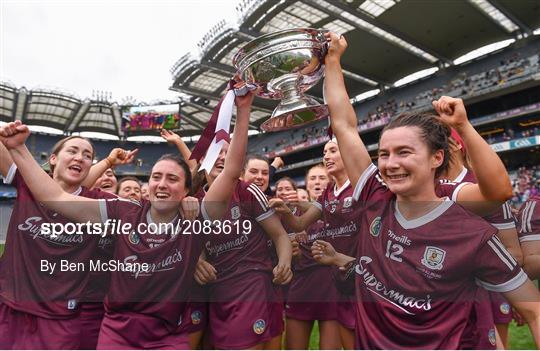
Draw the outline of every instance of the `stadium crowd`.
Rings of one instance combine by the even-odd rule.
[[[18,189],[0,268],[0,349],[281,349],[307,349],[312,329],[318,321],[320,349],[485,349],[508,348],[508,331],[513,309],[528,326],[536,344],[540,346],[540,293],[532,281],[540,276],[540,212],[538,192],[538,167],[519,169],[513,184],[499,156],[471,125],[463,101],[431,90],[429,100],[435,114],[399,111],[409,106],[389,102],[374,113],[390,120],[380,133],[377,166],[373,162],[357,128],[358,120],[345,87],[340,60],[348,45],[345,38],[330,32],[325,34],[330,45],[325,64],[325,88],[334,138],[326,141],[322,154],[323,162],[310,168],[305,175],[306,191],[301,191],[290,177],[275,179],[268,159],[247,153],[249,117],[254,96],[248,89],[234,97],[237,113],[233,136],[222,136],[205,146],[206,137],[191,151],[178,135],[163,128],[160,135],[178,151],[160,156],[153,165],[146,185],[131,177],[117,179],[113,168],[133,162],[139,150],[112,149],[107,157],[94,164],[95,149],[90,141],[77,135],[59,139],[49,155],[50,174],[45,173],[26,145],[30,130],[19,120],[0,126],[0,169],[4,182]],[[326,133],[325,128],[309,127],[293,131],[302,141]],[[517,56],[501,67],[500,74],[522,66]],[[513,196],[526,203],[517,211],[512,211],[507,201]],[[270,182],[276,182],[276,194],[268,195]],[[83,231],[74,236],[69,227]]]
[[[539,53],[526,57],[521,57],[520,53],[516,52],[501,60],[497,67],[487,68],[481,73],[470,74],[465,70],[450,78],[442,85],[430,88],[410,97],[392,98],[378,105],[363,116],[359,116],[359,124],[362,125],[370,122],[383,121],[387,122],[392,117],[404,112],[426,111],[431,108],[431,101],[443,95],[459,97],[464,99],[485,93],[487,88],[502,88],[511,81],[538,72],[540,66]],[[327,129],[323,126],[313,127],[311,131],[299,133],[294,133],[277,141],[274,148],[284,148],[304,143],[307,137],[315,137],[324,135]],[[273,147],[265,147],[261,151],[266,152]]]

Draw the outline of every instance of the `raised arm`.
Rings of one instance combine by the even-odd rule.
[[[243,169],[243,164],[247,149],[249,117],[251,109],[251,105],[255,94],[251,91],[244,96],[236,96],[235,101],[237,108],[237,116],[234,131],[234,135],[231,141],[225,160],[224,168],[214,181],[208,190],[203,201],[203,205],[208,215],[213,219],[221,219],[225,212],[228,203],[232,195]],[[206,204],[213,204],[208,206]]]
[[[96,200],[73,195],[66,192],[51,178],[45,173],[34,159],[25,144],[25,142],[30,133],[28,127],[18,120],[7,124],[0,128],[0,140],[9,152],[20,173],[37,201],[42,202],[49,208],[72,220],[80,222],[100,222],[101,218],[98,201]]]
[[[443,96],[438,100],[433,102],[433,106],[443,121],[455,129],[463,140],[466,146],[473,170],[479,184],[471,184],[464,186],[458,194],[457,201],[465,207],[479,214],[487,214],[491,212],[512,196],[512,187],[505,166],[495,152],[483,138],[478,133],[474,128],[468,119],[464,104],[462,100],[453,98],[447,96]]]
[[[331,32],[326,34],[329,45],[328,53],[325,58],[325,68],[324,95],[330,111],[331,128],[337,139],[341,150],[351,150],[341,154],[349,179],[353,188],[355,187],[360,177],[367,168],[372,162],[368,152],[357,131],[357,120],[355,111],[350,102],[348,94],[345,86],[340,60],[347,47],[347,42],[343,36],[340,37],[336,34]]]
[[[0,173],[4,178],[7,177],[7,174],[9,170],[13,164],[13,160],[9,152],[3,144],[4,143],[0,143]]]
[[[192,172],[197,166],[197,160],[190,160],[191,152],[187,146],[179,135],[171,131],[164,129],[162,129],[160,133],[162,138],[166,140],[170,144],[172,144],[176,146],[181,155],[188,165]]]
[[[106,158],[93,165],[90,170],[82,185],[90,189],[95,183],[103,174],[106,170],[115,166],[131,163],[134,157],[138,151],[138,149],[132,150],[125,150],[121,148],[114,148]]]

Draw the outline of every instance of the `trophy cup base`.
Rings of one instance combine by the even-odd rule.
[[[271,118],[267,120],[261,125],[261,129],[265,131],[279,131],[299,127],[305,124],[329,117],[329,110],[327,104],[315,104],[311,103],[304,106],[295,106],[294,110],[289,109],[285,110],[282,105],[279,105],[274,112]]]

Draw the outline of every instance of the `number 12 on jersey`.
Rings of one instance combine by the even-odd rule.
[[[402,262],[402,258],[398,256],[403,252],[403,247],[399,244],[395,243],[391,240],[388,240],[386,248],[386,252],[385,256],[390,259],[398,262]]]

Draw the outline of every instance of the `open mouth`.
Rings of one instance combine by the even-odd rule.
[[[155,198],[159,200],[166,200],[170,198],[170,194],[162,192],[158,192],[155,194]]]
[[[76,172],[80,174],[82,172],[82,168],[80,166],[76,165],[71,165],[73,166],[69,166],[68,169],[72,171]]]

